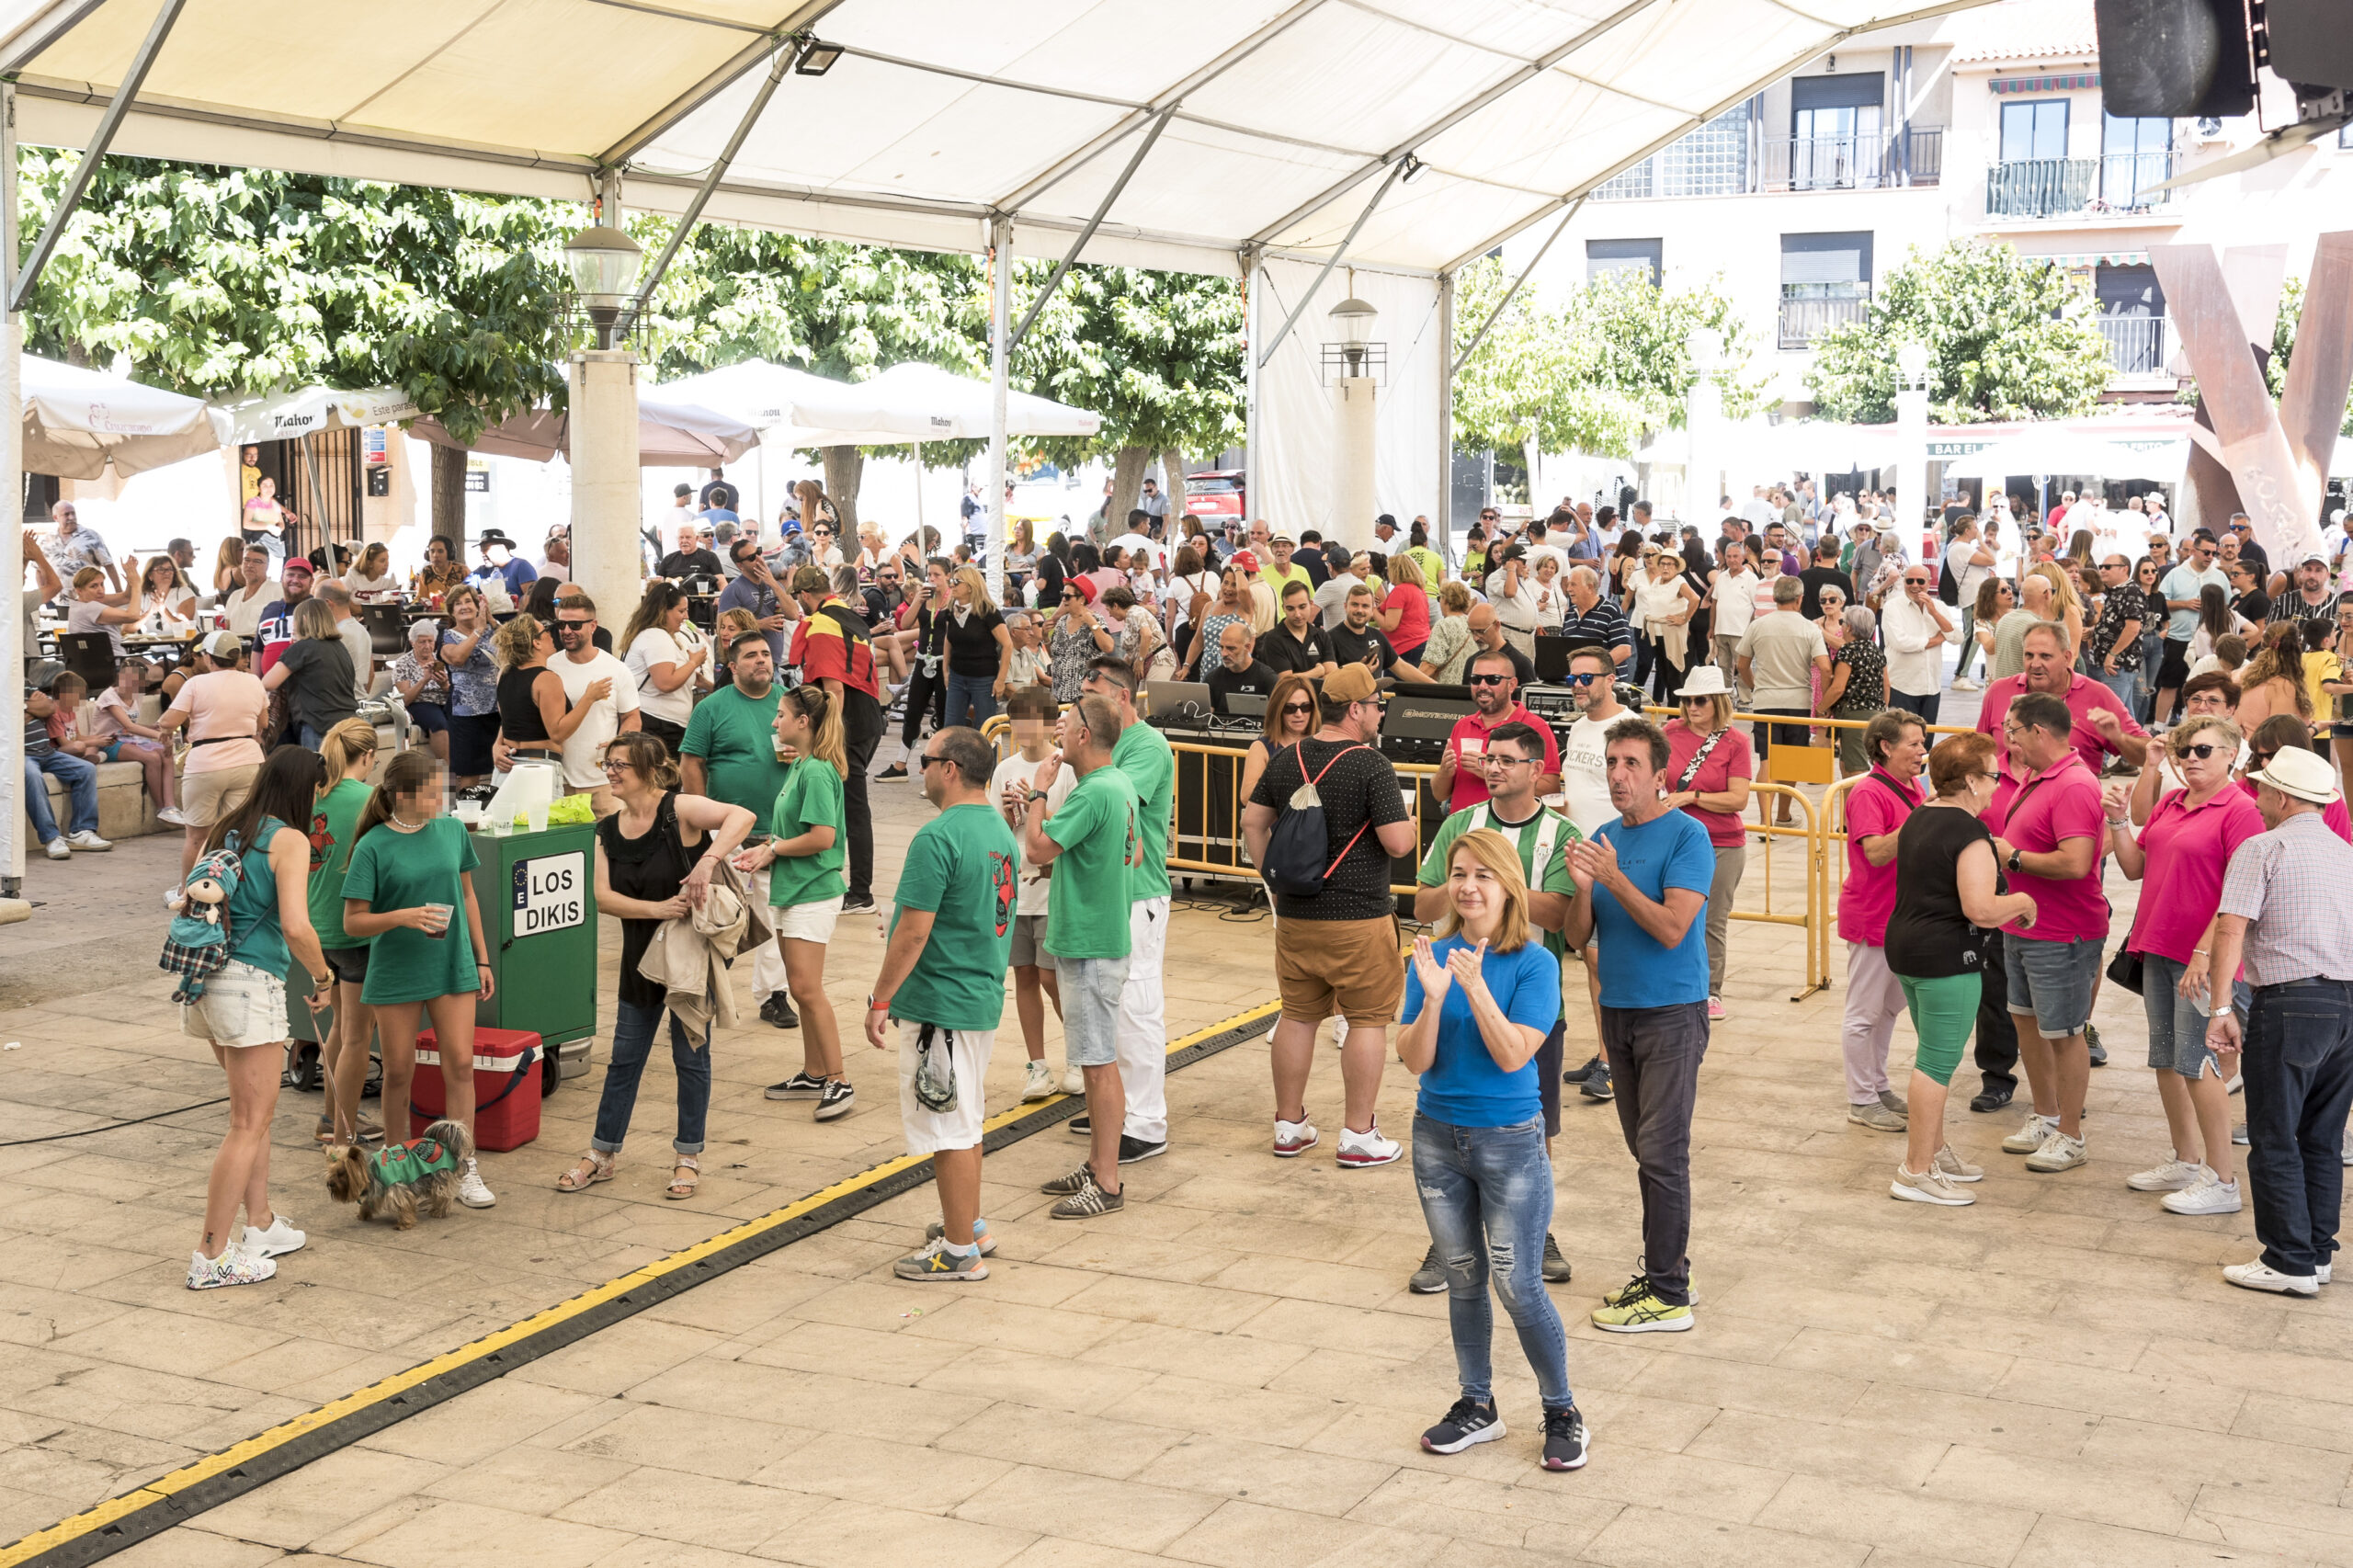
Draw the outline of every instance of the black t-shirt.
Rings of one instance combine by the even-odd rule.
[[[1238,672],[1223,666],[1209,675],[1205,680],[1212,694],[1214,708],[1220,713],[1226,711],[1225,699],[1237,692],[1269,697],[1280,674],[1263,663],[1255,662],[1245,670]]]
[[[1826,566],[1809,566],[1797,574],[1804,586],[1801,608],[1802,615],[1808,619],[1820,619],[1822,613],[1820,592],[1824,586],[1840,587],[1851,603],[1853,593],[1847,574],[1833,564]]]
[[[1319,588],[1330,580],[1330,564],[1322,552],[1320,546],[1311,546],[1296,553],[1292,563],[1303,569],[1307,574],[1313,585]]]
[[[1390,857],[1378,842],[1378,827],[1409,819],[1393,767],[1375,750],[1350,743],[1311,739],[1275,752],[1250,801],[1282,812],[1305,778],[1320,778],[1317,786],[1326,824],[1328,876],[1320,895],[1303,899],[1276,893],[1277,915],[1283,920],[1335,921],[1376,919],[1394,913]],[[1328,860],[1346,849],[1346,856],[1334,865]]]
[[[1377,670],[1387,674],[1397,658],[1393,646],[1379,627],[1369,623],[1362,632],[1353,631],[1345,625],[1331,630],[1327,635],[1337,663],[1341,665],[1366,663],[1369,656],[1377,654]]]
[[[506,670],[498,678],[496,692],[501,732],[509,744],[552,747],[553,744],[535,699],[535,684],[540,676],[550,673],[544,665]],[[565,712],[572,707],[568,698],[564,701]]]
[[[994,630],[1004,625],[1002,614],[993,609],[985,615],[967,614],[960,626],[957,615],[952,610],[938,616],[948,651],[948,671],[968,678],[994,677],[998,672],[1000,661]]]
[[[303,638],[290,643],[278,661],[290,671],[286,686],[290,709],[298,723],[324,733],[356,712],[356,676],[349,652],[341,640]]]
[[[1329,636],[1320,625],[1312,623],[1304,639],[1294,636],[1287,623],[1279,623],[1258,639],[1256,648],[1256,659],[1279,672],[1313,672],[1320,664],[1338,662]]]
[[[2271,597],[2259,586],[2237,597],[2233,605],[2234,611],[2259,628],[2269,619],[2272,604]]]
[[[692,551],[673,551],[662,558],[657,570],[657,575],[675,581],[701,577],[724,582],[723,567],[718,556],[713,551],[699,549]]]
[[[1963,810],[1925,807],[1910,813],[1899,830],[1896,858],[1897,898],[1886,929],[1885,960],[1893,974],[1919,979],[1981,973],[1987,931],[1969,922],[1960,902],[1956,866],[1961,853],[1972,844],[1992,842],[1992,835],[1979,818]],[[1997,892],[2006,887],[1996,865]]]

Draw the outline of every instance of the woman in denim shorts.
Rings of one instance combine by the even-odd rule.
[[[201,854],[231,849],[239,856],[243,873],[222,905],[230,937],[227,965],[206,980],[202,995],[183,1006],[183,1033],[208,1040],[229,1082],[230,1126],[210,1167],[200,1244],[191,1257],[187,1284],[191,1290],[257,1283],[276,1274],[275,1256],[302,1247],[306,1237],[273,1209],[268,1197],[269,1136],[289,1037],[284,976],[297,959],[322,990],[332,978],[307,913],[311,845],[304,830],[325,782],[325,766],[315,752],[283,746],[263,763],[250,793],[210,828]],[[242,1202],[247,1221],[241,1230],[233,1225]]]

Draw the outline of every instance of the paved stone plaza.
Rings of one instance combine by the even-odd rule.
[[[2018,1117],[1953,1115],[1953,1142],[1989,1169],[1972,1210],[1895,1205],[1885,1193],[1901,1142],[1845,1122],[1835,989],[1794,1005],[1801,933],[1744,922],[1695,1124],[1697,1331],[1622,1340],[1593,1332],[1584,1315],[1631,1271],[1639,1242],[1633,1175],[1610,1109],[1571,1100],[1559,1152],[1557,1234],[1577,1274],[1553,1293],[1569,1322],[1571,1376],[1593,1427],[1593,1463],[1571,1476],[1539,1471],[1533,1386],[1502,1314],[1495,1359],[1509,1438],[1451,1460],[1421,1454],[1415,1437],[1455,1396],[1443,1301],[1404,1288],[1427,1243],[1406,1169],[1336,1170],[1337,1065],[1324,1051],[1311,1101],[1326,1145],[1294,1163],[1269,1158],[1267,1051],[1256,1039],[1173,1076],[1171,1154],[1131,1168],[1127,1211],[1081,1225],[1049,1222],[1035,1185],[1075,1162],[1080,1142],[1053,1128],[991,1158],[983,1204],[1002,1244],[980,1286],[906,1285],[889,1272],[937,1210],[925,1187],[273,1483],[113,1561],[185,1568],[287,1562],[516,1568],[948,1565],[1302,1564],[2134,1564],[2353,1562],[2353,1298],[2288,1301],[2228,1289],[2217,1265],[2253,1256],[2250,1218],[2176,1219],[2121,1184],[2165,1145],[2134,999],[2109,992],[2097,1011],[2116,1062],[2092,1079],[2089,1167],[2037,1177],[1995,1147]],[[800,1064],[798,1037],[757,1026],[721,1036],[703,1191],[688,1204],[662,1200],[671,1102],[664,1071],[650,1069],[620,1177],[576,1197],[550,1185],[585,1143],[597,1074],[553,1096],[537,1144],[483,1162],[499,1205],[399,1233],[329,1205],[314,1174],[313,1097],[287,1093],[277,1122],[278,1191],[312,1239],[268,1286],[200,1294],[181,1288],[220,1109],[0,1154],[0,1538],[3,1542],[900,1153],[890,1060],[851,1044],[858,1111],[827,1127],[759,1092]],[[149,916],[177,860],[158,837],[28,873],[38,919],[0,935],[1,1127],[21,1140],[213,1098],[219,1074],[176,1028]],[[1271,998],[1268,925],[1180,910],[1167,963],[1172,1034],[1201,1029]],[[831,965],[835,1005],[853,1018],[881,951],[870,919],[845,920]],[[920,804],[904,787],[877,787],[885,888]],[[1009,1011],[991,1077],[993,1110],[1014,1102],[1021,1056]],[[1410,1129],[1413,1083],[1392,1062],[1381,1105],[1392,1131]],[[1795,898],[1798,852],[1782,848],[1775,899]],[[619,926],[608,925],[601,989],[610,997]]]

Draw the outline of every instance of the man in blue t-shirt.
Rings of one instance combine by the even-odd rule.
[[[1707,831],[1692,815],[1666,807],[1660,795],[1669,764],[1669,744],[1655,724],[1631,715],[1608,727],[1604,738],[1608,786],[1616,818],[1602,824],[1592,841],[1571,846],[1570,866],[1576,891],[1563,936],[1568,947],[1580,948],[1597,936],[1603,1044],[1613,1075],[1621,1130],[1638,1165],[1643,1210],[1644,1268],[1592,1315],[1596,1326],[1613,1333],[1678,1332],[1691,1328],[1688,1246],[1691,1210],[1688,1151],[1698,1070],[1708,1042],[1709,971],[1702,915],[1715,872],[1714,856]]]

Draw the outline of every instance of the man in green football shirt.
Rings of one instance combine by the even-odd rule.
[[[1017,896],[1018,855],[1011,830],[987,799],[995,752],[975,731],[960,725],[938,731],[926,741],[921,759],[921,788],[939,813],[915,832],[905,853],[885,958],[869,1000],[864,1030],[870,1046],[885,1050],[885,1021],[899,1020],[900,1105],[909,1152],[932,1155],[943,1217],[929,1232],[929,1245],[893,1265],[898,1278],[930,1281],[967,1281],[987,1278],[983,1256],[995,1247],[979,1213],[985,1074],[1002,1013]]]
[[[733,681],[698,702],[679,746],[682,793],[703,796],[752,811],[756,829],[746,844],[757,844],[767,837],[765,825],[790,767],[777,756],[773,729],[783,688],[776,685],[772,649],[765,633],[742,632],[726,650]],[[796,1028],[799,1021],[791,1006],[783,961],[777,945],[769,942],[754,950],[750,969],[751,988],[762,1019],[777,1028]],[[753,874],[753,896],[766,907],[770,872],[766,867]]]
[[[1446,913],[1449,857],[1457,839],[1472,829],[1488,828],[1516,842],[1529,892],[1529,917],[1557,965],[1567,954],[1561,930],[1576,889],[1566,862],[1568,846],[1582,837],[1571,820],[1540,805],[1535,785],[1544,761],[1544,738],[1529,724],[1512,722],[1492,731],[1482,760],[1489,799],[1446,817],[1417,872],[1415,917],[1425,923],[1434,922]],[[1536,1055],[1548,1153],[1559,1132],[1564,1021],[1557,1018]],[[1415,1293],[1435,1294],[1447,1289],[1434,1244],[1409,1284]],[[1547,1282],[1567,1282],[1572,1268],[1550,1232],[1546,1234],[1541,1271]]]

